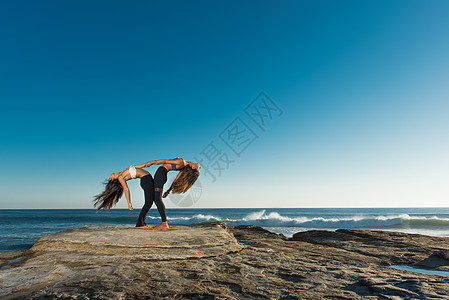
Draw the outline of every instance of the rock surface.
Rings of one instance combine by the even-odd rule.
[[[0,298],[27,299],[56,298],[71,299],[298,299],[344,298],[349,299],[400,299],[404,298],[427,299],[449,299],[449,276],[437,276],[393,269],[388,265],[401,264],[430,267],[441,270],[449,270],[449,261],[444,258],[449,248],[449,238],[440,238],[392,232],[360,230],[312,231],[297,233],[290,239],[257,226],[227,226],[225,222],[215,221],[184,226],[174,227],[167,231],[154,231],[123,227],[93,227],[69,230],[52,235],[42,237],[29,251],[0,255],[0,262],[3,266],[0,272]],[[243,246],[238,241],[249,246]]]
[[[148,260],[163,260],[212,257],[238,251],[244,248],[236,240],[233,235],[226,231],[226,225],[217,226],[178,226],[170,228],[169,235],[165,229],[157,231],[140,229],[129,226],[101,227],[88,227],[76,229],[72,229],[41,237],[31,250],[35,252],[56,252],[63,251],[83,253],[89,253],[97,255],[117,255]]]

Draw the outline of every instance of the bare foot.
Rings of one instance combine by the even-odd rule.
[[[170,229],[169,228],[169,226],[167,222],[162,222],[162,223],[152,228],[154,230]]]
[[[145,226],[136,227],[136,228],[143,229],[151,229],[151,226],[147,225],[143,225]]]

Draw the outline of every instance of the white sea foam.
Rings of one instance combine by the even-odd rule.
[[[240,219],[236,219],[226,218],[222,219],[218,216],[210,215],[197,214],[191,217],[177,217],[169,218],[174,224],[179,223],[190,223],[217,220],[227,221],[229,225],[255,225],[269,227],[290,227],[313,228],[401,228],[418,227],[422,228],[441,227],[449,229],[449,219],[439,218],[435,216],[429,217],[411,216],[407,214],[384,216],[363,216],[357,215],[348,217],[334,218],[314,217],[316,218],[298,217],[294,218],[282,215],[277,212],[266,213],[266,210],[261,210],[247,215]],[[158,219],[158,217],[148,217],[152,219]]]

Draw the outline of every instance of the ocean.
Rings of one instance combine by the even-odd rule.
[[[167,209],[168,222],[170,226],[185,225],[212,220],[224,220],[230,225],[257,225],[276,233],[281,233],[288,237],[297,232],[315,229],[326,230],[335,230],[341,228],[386,230],[437,236],[444,236],[449,237],[449,207],[444,208],[265,208],[253,208]],[[100,226],[135,225],[140,210],[114,209],[97,213],[92,209],[51,209],[11,210],[0,210],[0,252],[27,250],[42,236],[71,228],[90,226]],[[149,225],[155,225],[160,223],[160,218],[157,211],[153,205],[146,221]]]

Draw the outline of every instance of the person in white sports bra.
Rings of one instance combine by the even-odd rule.
[[[111,174],[106,184],[105,191],[95,197],[93,206],[97,208],[97,212],[102,209],[108,210],[117,204],[124,191],[128,204],[128,209],[133,210],[130,193],[128,186],[126,182],[129,180],[143,177],[150,174],[148,171],[130,166],[130,167],[120,172]]]
[[[105,188],[105,191],[99,194],[94,197],[94,205],[97,209],[97,212],[102,209],[110,210],[119,201],[124,191],[127,200],[129,209],[133,211],[130,192],[127,183],[128,180],[139,178],[141,179],[140,185],[144,191],[145,197],[145,203],[141,211],[137,222],[136,227],[146,229],[151,228],[145,222],[146,216],[154,201],[161,216],[162,223],[154,227],[153,230],[165,229],[169,228],[167,221],[165,206],[161,198],[166,197],[171,191],[174,193],[184,193],[192,186],[198,177],[201,168],[198,163],[188,162],[181,158],[177,158],[167,160],[166,159],[150,161],[141,165],[131,166],[121,172],[111,174]],[[169,189],[162,196],[163,186],[167,180],[167,172],[173,170],[180,171]],[[149,172],[143,169],[152,165],[161,165],[156,172],[154,179]]]

